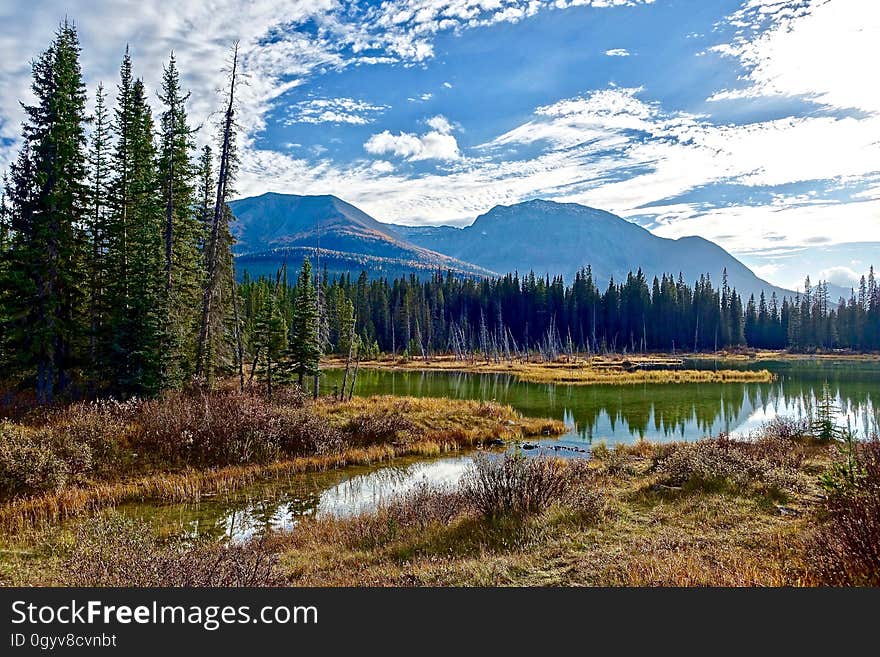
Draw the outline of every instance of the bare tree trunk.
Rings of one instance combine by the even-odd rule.
[[[236,358],[240,387],[240,391],[244,391],[245,383],[244,376],[243,355],[243,346],[240,321],[239,316],[239,302],[237,290],[237,283],[234,262],[232,268],[232,280],[231,284],[232,288],[233,313],[234,317],[234,333],[236,341]]]
[[[349,391],[348,399],[351,400],[353,395],[353,392],[358,374],[359,369],[360,357],[360,352],[358,354],[355,367]]]
[[[225,115],[222,145],[216,197],[213,215],[210,240],[208,246],[207,261],[208,267],[206,284],[203,295],[200,328],[197,346],[196,371],[196,376],[203,374],[205,367],[204,359],[212,301],[218,267],[217,258],[220,224],[226,197],[229,168],[229,160],[233,126],[234,110],[234,96],[237,70],[238,48],[238,41],[234,46],[233,60],[227,109]]]

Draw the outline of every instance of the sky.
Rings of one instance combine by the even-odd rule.
[[[880,2],[865,0],[391,0],[380,2],[322,0],[151,0],[0,0],[0,169],[17,153],[22,113],[18,99],[29,99],[30,62],[46,46],[65,15],[76,23],[83,46],[82,67],[91,93],[98,81],[114,92],[125,44],[131,45],[136,75],[144,78],[154,103],[163,65],[173,49],[190,95],[189,112],[203,142],[213,137],[231,44],[239,40],[246,83],[240,88],[241,166],[236,195],[243,197],[270,191],[298,194],[337,194],[385,223],[466,225],[496,205],[540,198],[585,204],[614,212],[664,237],[698,235],[717,242],[774,284],[797,290],[806,275],[850,288],[872,263],[880,267],[880,92],[875,67],[880,58]]]

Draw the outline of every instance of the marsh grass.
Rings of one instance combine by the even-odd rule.
[[[8,422],[0,425],[0,495],[8,498],[0,507],[0,528],[11,531],[53,522],[120,503],[145,500],[184,501],[246,485],[262,477],[377,463],[406,455],[431,456],[476,446],[493,439],[515,439],[544,433],[559,434],[566,429],[561,421],[525,419],[508,406],[479,402],[385,397],[357,398],[349,402],[286,400],[268,402],[258,395],[222,390],[212,393],[172,393],[154,401],[81,405],[42,416],[35,426]]]
[[[277,556],[268,549],[265,541],[253,541],[243,544],[227,544],[207,541],[189,542],[182,540],[163,541],[157,538],[144,526],[116,515],[96,517],[81,525],[68,549],[61,568],[63,584],[67,586],[204,587],[250,587],[278,585],[281,581],[276,571]]]
[[[645,357],[635,362],[597,357],[549,362],[537,362],[509,361],[505,362],[456,360],[449,356],[441,356],[425,360],[377,360],[362,362],[361,367],[374,369],[397,370],[509,374],[524,382],[541,383],[562,383],[576,385],[626,385],[650,383],[728,383],[769,382],[776,377],[768,370],[699,370],[674,368],[676,361],[663,357]],[[331,367],[345,365],[330,358],[326,364]]]

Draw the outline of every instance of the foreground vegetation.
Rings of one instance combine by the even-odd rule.
[[[41,530],[5,553],[5,578],[15,583],[103,585],[573,585],[880,585],[880,442],[825,441],[812,437],[807,424],[777,419],[748,440],[731,440],[724,436],[692,443],[595,446],[592,459],[526,458],[520,454],[480,455],[458,485],[443,487],[422,485],[366,514],[345,518],[304,518],[293,530],[234,545],[155,537],[146,529],[111,513],[89,519],[73,531]]]
[[[644,356],[636,358],[614,357],[581,357],[561,358],[552,362],[524,360],[460,359],[451,356],[439,356],[430,358],[378,358],[359,362],[359,367],[386,370],[463,372],[479,374],[510,374],[523,381],[537,383],[559,383],[581,385],[621,385],[647,383],[684,383],[769,382],[775,377],[769,370],[738,370],[728,369],[712,370],[674,369],[682,360],[664,356]],[[341,359],[327,358],[324,363],[326,367],[345,368],[346,362]]]
[[[280,389],[271,400],[261,391],[242,392],[228,388],[210,391],[169,392],[156,399],[143,401],[79,403],[56,409],[33,409],[14,421],[0,421],[0,527],[15,530],[55,521],[104,506],[135,500],[181,501],[243,485],[265,474],[293,473],[377,462],[408,454],[428,456],[494,441],[563,433],[564,425],[559,421],[523,418],[508,406],[474,401],[382,397],[356,398],[344,403],[322,398],[315,403],[293,388]]]

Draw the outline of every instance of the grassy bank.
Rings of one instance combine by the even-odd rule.
[[[473,401],[374,397],[341,402],[323,399],[313,403],[293,394],[281,394],[271,401],[260,395],[221,389],[215,392],[171,393],[160,399],[143,402],[80,404],[0,424],[0,492],[0,529],[10,534],[125,502],[150,500],[179,502],[234,489],[260,478],[382,462],[404,455],[428,456],[475,446],[491,440],[511,440],[529,436],[561,434],[566,429],[560,421],[524,418],[508,406]]]
[[[304,518],[294,529],[228,548],[216,543],[163,542],[141,526],[115,517],[85,521],[75,534],[43,533],[15,554],[6,553],[6,581],[26,584],[135,585],[330,585],[353,586],[589,585],[754,586],[878,585],[880,525],[880,444],[875,440],[853,446],[819,441],[804,434],[804,424],[777,420],[745,442],[722,437],[691,443],[653,444],[643,442],[611,449],[596,445],[591,460],[528,459],[511,454],[493,459],[479,457],[457,486],[433,488],[423,485],[361,516]]]
[[[361,362],[359,367],[394,371],[424,371],[461,372],[479,374],[509,374],[525,382],[542,383],[556,383],[580,385],[626,385],[650,383],[690,383],[767,382],[773,380],[774,375],[767,370],[754,371],[725,369],[711,370],[675,369],[682,360],[669,356],[647,356],[636,358],[589,357],[549,362],[504,361],[500,362],[481,360],[468,361],[456,360],[450,356],[440,356],[426,359],[381,359]],[[325,367],[343,368],[345,364],[343,359],[326,359]]]

